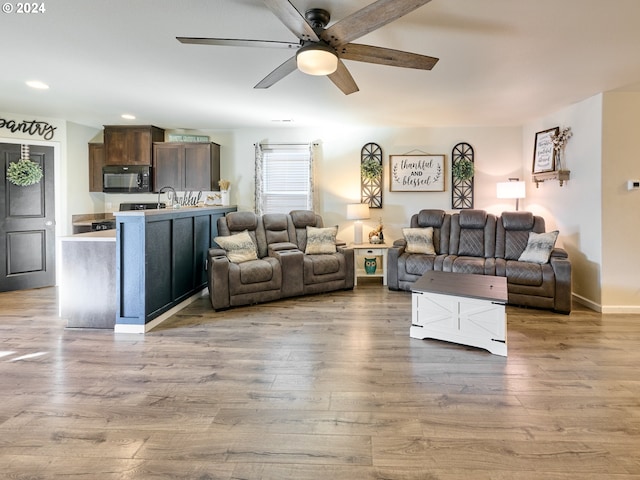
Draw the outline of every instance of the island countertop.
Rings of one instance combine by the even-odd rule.
[[[69,236],[61,237],[61,241],[111,241],[116,242],[116,229],[111,229],[109,230],[104,230],[88,232],[84,233],[76,234]]]
[[[213,206],[191,207],[169,208],[158,209],[136,210],[114,212],[113,214],[116,218],[121,217],[138,217],[142,216],[146,217],[165,216],[190,216],[196,213],[200,214],[204,212],[210,212],[214,213],[234,211],[237,210],[237,206],[232,205],[230,206]]]

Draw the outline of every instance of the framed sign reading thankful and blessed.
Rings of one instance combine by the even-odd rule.
[[[419,155],[390,155],[390,191],[445,191],[445,186],[444,179],[445,155],[434,155],[423,154]]]

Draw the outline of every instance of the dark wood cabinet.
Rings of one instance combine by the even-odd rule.
[[[104,126],[105,165],[152,165],[152,150],[154,142],[160,142],[164,141],[164,130],[153,126]]]
[[[153,159],[154,191],[158,191],[165,186],[170,186],[179,191],[210,191],[219,190],[218,182],[220,178],[220,145],[213,143],[153,143]]]
[[[100,143],[88,143],[89,167],[89,192],[103,192],[103,183],[102,168],[105,163],[104,144]]]

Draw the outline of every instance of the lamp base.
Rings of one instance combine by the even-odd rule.
[[[354,224],[354,243],[357,244],[362,244],[363,242],[363,226],[362,222],[358,221],[357,220]]]

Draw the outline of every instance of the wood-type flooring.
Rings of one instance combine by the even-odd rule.
[[[105,330],[69,329],[58,315],[56,288],[0,293],[0,479],[60,479],[379,480],[640,479],[640,315],[603,315],[577,305],[569,316],[539,310],[508,307],[508,358],[496,356],[482,350],[439,341],[410,339],[411,296],[365,280],[354,290],[311,296],[214,312],[205,296],[145,335],[118,334]]]

